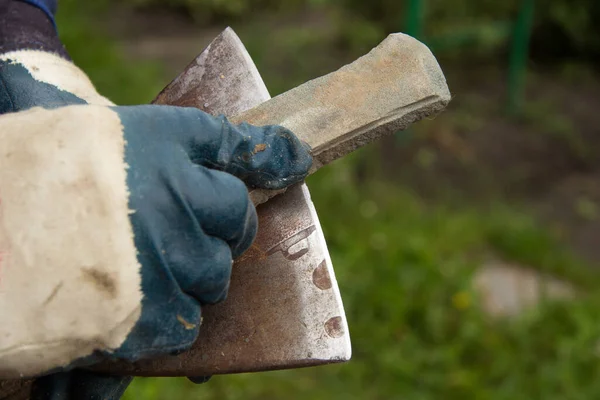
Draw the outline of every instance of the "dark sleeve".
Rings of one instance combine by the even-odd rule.
[[[54,24],[54,16],[56,12],[57,8],[57,0],[18,0],[30,4],[42,10]]]
[[[53,16],[56,11],[56,0],[0,0],[0,54],[17,50],[41,50],[57,54],[67,59],[69,57],[57,34]]]

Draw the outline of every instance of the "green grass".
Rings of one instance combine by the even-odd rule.
[[[598,285],[598,278],[591,270],[523,209],[499,202],[481,207],[471,205],[455,206],[426,202],[409,189],[373,179],[367,184],[356,181],[355,167],[371,155],[367,149],[334,164],[310,178],[309,183],[326,235],[347,312],[354,352],[353,360],[345,364],[300,370],[215,377],[207,384],[196,386],[184,379],[136,379],[125,395],[125,400],[192,399],[315,399],[418,399],[600,399],[599,361],[600,301],[593,291]],[[471,288],[471,280],[477,267],[491,257],[522,263],[571,280],[583,290],[578,298],[567,303],[545,303],[539,308],[511,321],[492,321],[482,313],[478,296]],[[64,1],[60,25],[63,36],[75,60],[87,71],[103,93],[120,103],[146,103],[161,87],[156,87],[162,80],[159,67],[132,62],[122,55],[110,40],[89,30],[84,21],[90,14],[77,8],[74,1]]]
[[[163,88],[165,81],[161,73],[160,65],[141,62],[129,59],[119,52],[119,48],[112,39],[104,34],[99,34],[96,24],[97,15],[106,12],[105,0],[96,0],[92,2],[84,2],[77,0],[61,0],[57,21],[60,36],[75,63],[87,73],[100,93],[108,97],[117,104],[123,105],[149,103],[159,92]]]

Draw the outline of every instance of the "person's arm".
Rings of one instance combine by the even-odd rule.
[[[11,73],[4,66],[0,91],[0,113],[20,111],[34,106],[53,107],[82,103],[105,105],[113,105],[110,101],[99,95],[87,76],[73,63],[58,36],[52,13],[56,8],[56,2],[52,0],[0,0],[0,62],[4,65],[12,63],[22,65],[24,70],[19,73]],[[49,84],[48,88],[43,88],[39,85],[32,87],[32,82]],[[63,92],[57,94],[56,88]],[[28,79],[31,75],[34,80]]]
[[[0,53],[7,53],[13,51],[28,49],[33,50],[40,50],[51,53],[57,54],[64,58],[69,59],[68,53],[60,41],[56,32],[54,17],[57,5],[55,0],[0,0]]]
[[[44,47],[36,47],[25,39],[15,39],[24,47],[19,47],[4,36],[0,58],[0,190],[0,316],[0,378],[30,376],[88,365],[105,358],[132,360],[185,350],[194,342],[201,327],[201,306],[223,300],[227,293],[232,262],[251,245],[257,230],[256,212],[248,197],[246,184],[275,190],[303,180],[312,161],[306,147],[289,131],[278,126],[262,127],[230,124],[224,117],[212,117],[197,109],[160,106],[117,107],[98,95],[85,75],[71,63],[56,45],[56,31],[48,31]],[[0,0],[4,11],[18,10],[14,18],[41,22],[54,26],[43,10],[21,2]],[[254,153],[257,144],[266,145],[265,151]],[[67,380],[50,378],[50,385]]]

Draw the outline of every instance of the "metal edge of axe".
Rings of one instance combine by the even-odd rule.
[[[347,361],[352,354],[346,319],[341,298],[322,230],[307,187],[301,183],[276,199],[258,207],[259,230],[255,245],[234,264],[228,298],[220,304],[203,307],[203,321],[198,340],[190,350],[178,355],[130,363],[119,361],[106,362],[92,369],[109,373],[142,376],[196,376],[293,368]],[[258,71],[242,43],[231,28],[227,28],[174,80],[155,98],[154,103],[196,107],[212,114],[237,115],[268,100],[270,96]]]

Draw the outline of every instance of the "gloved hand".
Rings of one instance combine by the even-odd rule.
[[[56,373],[37,381],[34,398],[119,398],[129,378],[113,379],[84,372],[58,373],[109,358],[132,360],[185,350],[194,342],[201,324],[201,305],[220,301],[226,296],[232,260],[249,247],[256,233],[256,215],[244,184],[276,190],[304,179],[312,160],[306,149],[292,133],[280,127],[233,126],[223,117],[212,117],[198,110],[163,106],[115,107],[96,94],[86,77],[68,61],[48,53],[21,51],[1,55],[0,123],[0,275],[4,291],[0,291],[0,377],[37,374],[53,368]]]
[[[109,357],[130,360],[184,350],[194,342],[200,326],[200,306],[225,299],[233,260],[251,245],[257,229],[256,214],[243,181],[255,187],[278,189],[303,179],[311,163],[308,151],[289,130],[276,126],[259,128],[244,124],[234,127],[223,117],[213,117],[196,109],[161,106],[110,107],[87,105],[66,106],[50,110],[39,108],[21,111],[30,104],[58,107],[62,101],[84,103],[73,95],[34,79],[22,64],[4,60],[0,69],[5,84],[0,93],[0,103],[17,113],[4,114],[0,152],[9,156],[0,159],[0,192],[3,196],[2,210],[10,228],[2,232],[11,255],[2,280],[8,291],[0,295],[0,306],[8,313],[0,332],[10,334],[10,340],[0,339],[0,372],[34,374],[57,365],[85,365],[91,358],[74,361],[95,352],[95,359]],[[40,288],[28,301],[19,296],[25,280]],[[49,331],[31,332],[22,321],[36,318],[39,327],[54,327]],[[42,343],[63,342],[56,356]],[[38,316],[42,304],[46,314]]]

